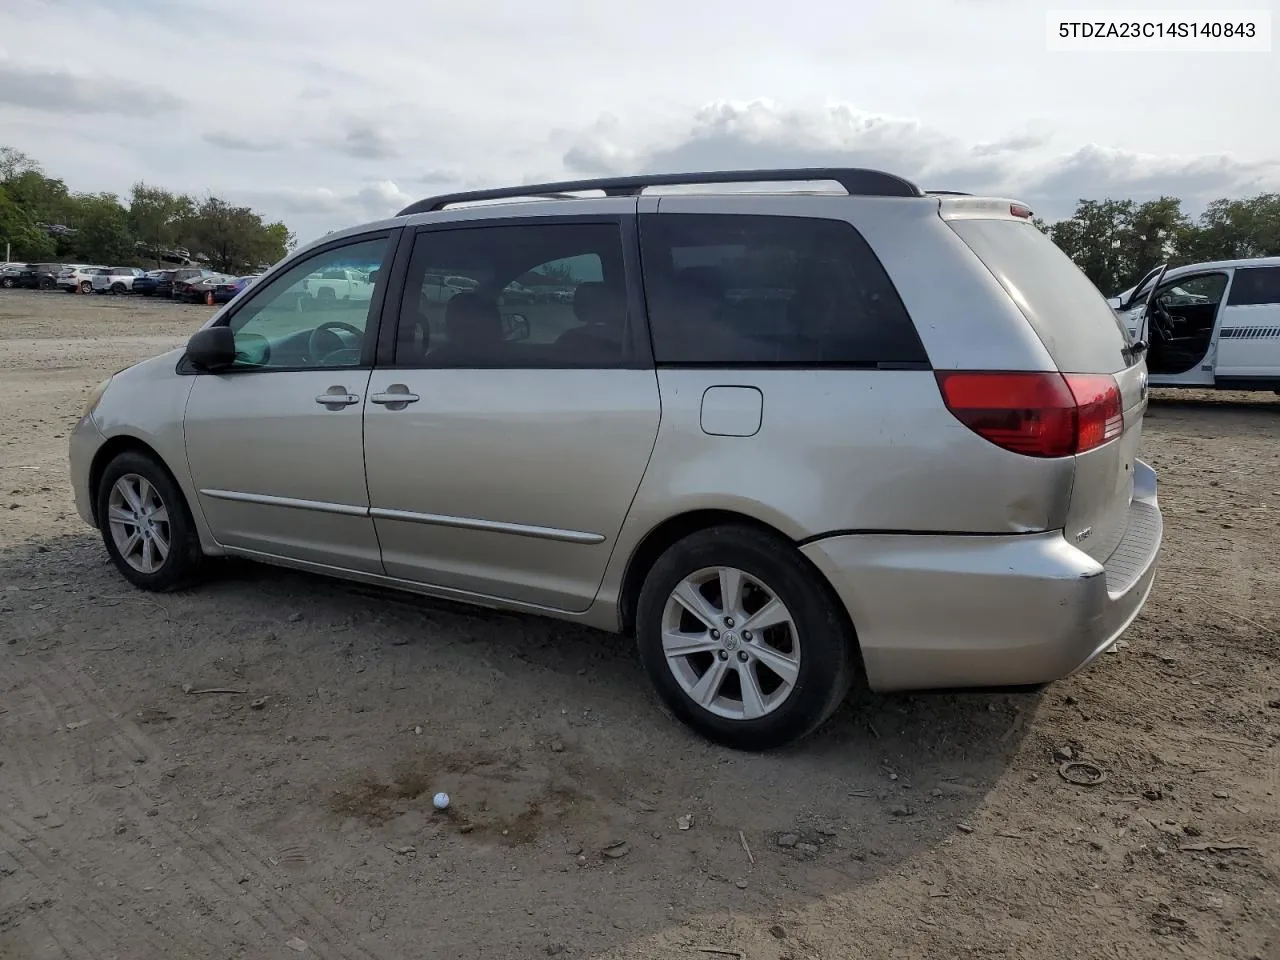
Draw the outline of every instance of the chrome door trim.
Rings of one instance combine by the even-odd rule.
[[[214,499],[320,512],[466,529],[588,545],[602,543],[607,539],[603,534],[479,519],[420,513],[409,511],[344,504],[217,489],[200,489],[200,494]]]
[[[201,489],[199,494],[215,499],[321,512],[350,516],[365,517],[369,515],[368,507],[363,506],[319,501],[216,489]]]
[[[488,531],[510,535],[582,544],[597,544],[606,541],[605,535],[594,533],[479,519],[448,516],[374,507],[369,512],[373,518],[481,531]]]

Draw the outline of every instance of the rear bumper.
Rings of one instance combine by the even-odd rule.
[[[1082,669],[1112,645],[1140,613],[1153,585],[1163,530],[1154,473],[1147,464],[1135,460],[1135,486],[1126,533],[1111,558],[1102,565],[1067,542],[1060,531],[1014,536],[848,534],[810,543],[802,550],[828,578],[847,608],[856,629],[870,686],[876,691],[1034,685],[1059,679]]]

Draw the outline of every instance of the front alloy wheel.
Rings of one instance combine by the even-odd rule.
[[[96,516],[107,551],[119,571],[134,585],[144,590],[167,591],[183,586],[195,577],[203,559],[194,522],[180,489],[167,470],[151,457],[139,451],[127,451],[119,455],[107,465],[98,482]]]
[[[115,481],[108,498],[108,521],[111,535],[121,557],[131,568],[145,575],[154,575],[163,565],[169,554],[172,541],[172,532],[168,509],[155,488],[143,477],[133,474],[125,474]]]

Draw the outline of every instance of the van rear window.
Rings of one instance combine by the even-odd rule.
[[[947,221],[996,278],[1029,321],[1062,373],[1115,373],[1128,367],[1129,333],[1096,287],[1052,240],[1031,224],[1010,220],[974,218]]]

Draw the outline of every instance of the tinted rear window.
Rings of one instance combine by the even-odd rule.
[[[655,359],[664,364],[842,366],[927,365],[927,356],[896,290],[867,242],[849,222],[828,219],[726,214],[678,214],[641,215],[641,248]]]
[[[1280,267],[1266,267],[1262,268],[1242,268],[1236,270],[1228,301],[1229,306],[1259,305],[1280,304]]]
[[[1127,367],[1128,333],[1096,287],[1052,240],[1031,224],[1002,219],[960,219],[948,223],[983,262],[1021,310],[1062,372],[1075,373],[1115,373]]]

